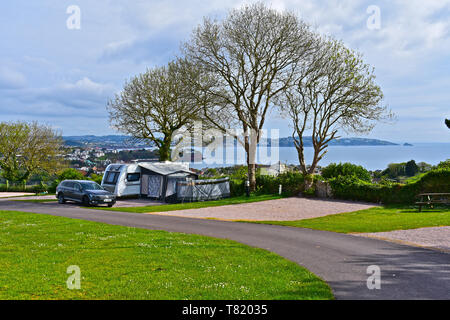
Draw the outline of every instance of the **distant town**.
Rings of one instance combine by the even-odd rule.
[[[85,135],[81,136],[67,136],[63,137],[66,148],[65,160],[69,162],[70,167],[77,169],[87,176],[94,174],[102,175],[109,164],[114,163],[125,163],[137,160],[157,160],[158,156],[155,148],[149,143],[135,140],[128,136],[122,135],[110,135],[104,136]],[[392,142],[377,139],[357,138],[342,138],[335,141],[330,145],[337,146],[378,146],[399,145]],[[294,147],[292,137],[285,138],[280,138],[278,144],[281,147]],[[312,145],[310,139],[305,138],[305,146],[308,147]],[[267,145],[271,144],[269,139]],[[404,145],[411,145],[406,143]]]

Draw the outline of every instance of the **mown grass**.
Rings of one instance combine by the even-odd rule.
[[[250,197],[242,196],[229,198],[213,201],[191,202],[173,204],[159,205],[136,207],[118,207],[114,208],[102,207],[95,207],[95,209],[104,210],[125,212],[140,213],[162,212],[180,210],[201,208],[221,206],[237,204],[256,202],[279,199],[284,197],[280,195],[253,195]]]
[[[443,207],[431,209],[424,209],[419,213],[417,207],[411,206],[396,206],[378,207],[354,212],[331,215],[317,218],[294,221],[273,221],[253,222],[259,223],[279,225],[314,229],[344,233],[359,233],[378,232],[413,229],[427,227],[450,226],[450,211],[447,207]]]
[[[332,293],[327,284],[304,268],[277,255],[264,250],[250,247],[231,241],[200,236],[115,226],[100,223],[29,213],[0,211],[0,299],[333,299]],[[81,290],[68,290],[66,283],[68,277],[67,268],[72,265],[80,266],[81,274]]]

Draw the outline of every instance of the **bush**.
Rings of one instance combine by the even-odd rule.
[[[282,191],[283,195],[289,196],[296,195],[303,189],[304,179],[303,174],[296,172],[288,172],[279,175],[275,177],[273,176],[256,174],[256,194],[278,194],[279,190],[279,185],[282,184]],[[246,177],[242,178],[233,178],[233,176],[230,180],[231,196],[239,196],[244,195],[246,191],[245,186]]]
[[[450,169],[450,159],[448,159],[445,161],[440,162],[437,166],[437,169]]]
[[[0,192],[25,192],[23,185],[14,185],[10,184],[8,187],[6,184],[2,184],[1,186],[0,184]]]
[[[356,165],[349,163],[341,163],[337,164],[333,163],[322,169],[322,178],[329,179],[341,177],[355,177],[360,180],[368,182],[372,181],[371,174],[366,169],[361,166]]]
[[[89,178],[89,180],[91,180],[97,183],[97,184],[101,184],[103,177],[103,175],[91,174]]]
[[[57,178],[59,181],[68,180],[84,180],[86,179],[84,175],[82,173],[75,169],[71,168],[68,168],[61,171],[57,174]]]
[[[282,186],[282,191],[283,195],[290,196],[297,195],[303,190],[304,184],[304,177],[301,173],[297,172],[286,172],[275,177],[267,176],[261,176],[257,177],[257,185],[261,191],[261,193],[268,193],[273,194],[278,193],[280,183]]]
[[[420,179],[412,183],[404,184],[395,183],[395,184],[378,185],[366,182],[354,176],[342,176],[335,178],[329,180],[333,193],[334,197],[341,199],[365,201],[377,203],[392,204],[410,204],[414,203],[418,194],[430,192],[440,193],[450,193],[450,169],[437,169],[424,174]]]
[[[48,192],[48,186],[41,181],[39,185],[34,186],[31,188],[32,192],[37,193],[35,194],[41,193]]]
[[[25,188],[23,184],[10,184],[7,188],[7,185],[5,184],[0,185],[0,192],[19,192],[36,193],[40,193],[48,191],[48,186],[41,182],[39,185],[25,186]]]
[[[245,180],[239,179],[230,179],[230,195],[231,197],[240,196],[244,194],[245,194]]]
[[[410,160],[412,161],[407,162],[405,166],[405,175],[409,177],[413,177],[414,176],[418,173],[419,173],[420,169],[419,168],[414,160]]]

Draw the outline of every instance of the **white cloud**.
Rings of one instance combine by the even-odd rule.
[[[65,83],[52,90],[57,91],[61,90],[63,94],[72,93],[76,94],[81,93],[86,93],[92,95],[102,96],[106,93],[112,92],[110,91],[113,90],[113,86],[106,84],[97,83],[93,81],[87,77],[84,78],[74,83]]]
[[[6,114],[40,114],[52,117],[56,115],[63,116],[77,114],[81,111],[90,110],[89,116],[100,116],[105,114],[105,108],[107,100],[113,96],[116,89],[113,85],[94,82],[86,77],[73,83],[64,83],[50,87],[36,88],[25,88],[15,93],[0,98],[1,113]]]
[[[25,75],[18,71],[17,71],[5,66],[0,66],[0,89],[17,89],[21,88],[25,86],[27,82]]]

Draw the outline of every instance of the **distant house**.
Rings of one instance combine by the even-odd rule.
[[[270,165],[257,165],[257,166],[260,170],[260,174],[262,175],[277,176],[280,174],[285,173],[287,170],[287,168],[285,164],[280,161],[277,162],[277,163]]]

